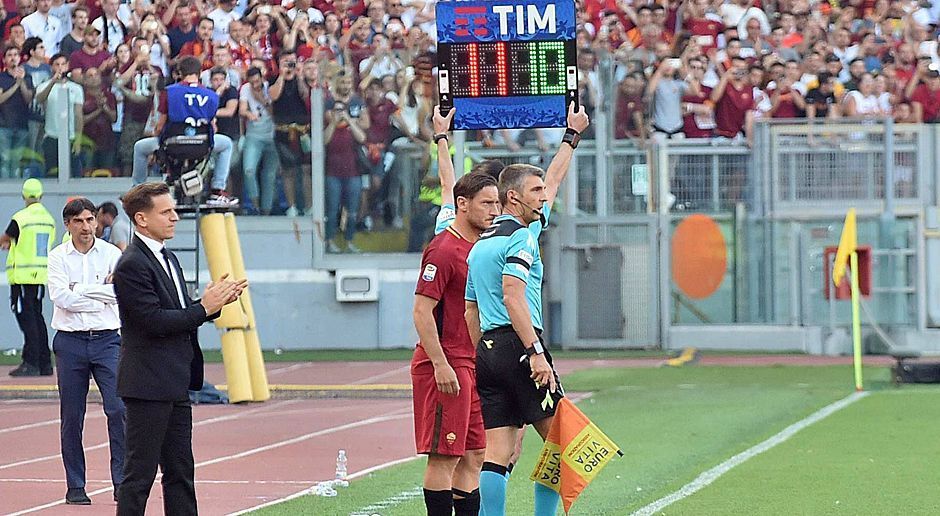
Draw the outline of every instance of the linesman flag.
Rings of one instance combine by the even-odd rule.
[[[835,259],[832,279],[836,287],[839,286],[846,272],[846,265],[849,260],[849,256],[857,250],[857,234],[856,213],[855,208],[851,208],[847,213],[837,252]]]
[[[611,460],[615,454],[622,456],[621,450],[567,398],[561,398],[550,429],[535,468],[530,478],[560,493],[566,515],[570,510],[571,506],[584,489]]]

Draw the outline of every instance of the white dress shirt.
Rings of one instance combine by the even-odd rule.
[[[51,250],[48,256],[48,289],[54,305],[54,311],[51,324],[52,328],[61,331],[114,330],[121,328],[117,302],[112,284],[105,284],[106,279],[113,272],[122,252],[116,247],[101,239],[95,239],[92,248],[86,253],[79,252],[69,240]]]
[[[167,262],[162,252],[165,246],[164,244],[135,231],[135,235],[141,239],[156,258],[163,268],[166,273],[170,275],[176,288],[181,307],[185,308],[187,305],[183,293],[181,280],[178,276],[175,267],[167,268]]]
[[[53,55],[58,53],[62,25],[61,21],[50,13],[43,14],[37,11],[21,19],[21,24],[23,27],[27,38],[32,37],[39,37],[45,46],[47,55]]]

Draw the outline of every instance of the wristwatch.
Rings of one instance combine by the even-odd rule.
[[[571,128],[567,128],[563,137],[562,142],[570,145],[572,149],[576,149],[581,139],[581,136],[579,132]]]
[[[441,139],[449,140],[448,134],[446,133],[438,133],[433,136],[433,140],[435,144],[438,144]]]
[[[531,343],[531,347],[525,348],[526,355],[530,357],[536,355],[545,353],[544,347],[542,345],[540,340],[536,339],[535,341]]]

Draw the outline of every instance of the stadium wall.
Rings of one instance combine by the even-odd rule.
[[[332,271],[314,269],[313,237],[316,228],[310,219],[278,217],[240,217],[237,221],[262,343],[265,349],[300,349],[323,348],[368,349],[412,347],[417,340],[411,321],[411,309],[418,264],[418,256],[402,258],[400,269],[385,269],[379,272],[378,300],[371,302],[337,302],[335,290],[335,275]],[[53,180],[44,180],[45,192],[43,203],[58,222],[57,234],[59,239],[65,230],[61,222],[61,209],[70,196],[86,196],[97,204],[110,200],[114,201],[132,185],[129,179],[91,179],[61,185]],[[0,183],[0,217],[5,230],[10,217],[23,206],[20,194],[21,182]],[[0,349],[22,348],[22,337],[12,313],[4,310],[0,317]],[[194,221],[185,220],[177,227],[177,237],[170,243],[171,248],[194,246]],[[219,333],[212,325],[204,325],[200,331],[200,342],[204,349],[218,349],[221,344]],[[176,252],[189,280],[194,276],[195,264],[192,253]],[[204,285],[209,279],[204,255],[200,255],[200,282]],[[8,300],[9,290],[5,275],[0,275],[0,295]],[[47,323],[51,320],[52,304],[46,296],[44,311]]]

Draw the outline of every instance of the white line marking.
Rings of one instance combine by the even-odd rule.
[[[220,485],[300,485],[309,486],[312,482],[308,480],[285,480],[277,481],[255,480],[196,480],[195,484]],[[0,483],[27,483],[50,484],[65,484],[67,480],[63,479],[21,478],[6,478],[0,479]],[[92,484],[98,484],[107,485],[111,484],[111,480],[86,480],[86,486]]]
[[[23,430],[45,426],[59,424],[61,420],[57,418],[18,426],[0,429],[0,434]],[[85,421],[104,418],[106,414],[100,413],[93,414],[86,414]]]
[[[298,443],[313,438],[341,431],[377,423],[396,420],[412,416],[410,407],[407,414],[391,414],[384,416],[378,416],[352,422],[332,427],[301,435],[293,438],[275,442],[264,446],[254,448],[230,455],[208,460],[196,464],[197,468],[231,460],[242,458],[285,446]]]
[[[239,516],[268,507],[286,502],[313,492],[314,487],[309,487],[287,496],[266,502],[262,504],[229,514],[228,516]],[[394,460],[364,469],[349,475],[347,479],[352,480],[386,468],[412,461],[422,457],[421,455],[415,455],[413,456]],[[315,486],[318,482],[307,483]]]
[[[347,476],[349,480],[353,480],[383,469],[401,464],[407,463],[420,458],[424,455],[414,455],[412,456],[394,460],[378,465],[367,468]]]
[[[652,516],[672,504],[688,497],[710,484],[735,467],[787,440],[798,432],[857,401],[869,395],[868,391],[854,393],[823,408],[801,420],[787,427],[775,435],[760,443],[730,458],[716,466],[702,473],[695,479],[678,490],[634,512],[631,516]]]
[[[387,377],[396,375],[402,372],[410,370],[410,364],[393,370],[389,371],[351,382],[352,385],[362,385],[370,383],[374,381],[382,379]]]
[[[374,504],[359,509],[351,513],[350,516],[371,516],[377,512],[400,504],[423,495],[423,488],[420,486],[416,486],[411,489],[399,493]]]
[[[411,408],[407,408],[407,413],[402,414],[400,410],[385,416],[378,416],[352,422],[316,431],[293,438],[280,441],[263,446],[250,449],[239,453],[208,460],[194,464],[196,468],[215,464],[253,455],[313,438],[344,430],[365,426],[374,423],[389,421],[411,416]],[[57,501],[11,513],[6,516],[18,516],[58,506],[64,503],[64,498]],[[113,486],[92,491],[86,494],[90,497],[113,491]],[[158,475],[155,481],[160,479],[163,475]],[[213,418],[217,420],[222,418]]]
[[[295,499],[313,492],[314,487],[310,487],[282,498],[272,500],[256,506],[237,512],[229,514],[228,516],[238,516]],[[349,481],[386,468],[410,462],[424,456],[422,455],[415,455],[394,460],[362,470],[348,476]],[[592,397],[593,393],[582,393],[568,397],[575,403]]]
[[[268,409],[294,403],[300,400],[286,400],[288,401],[277,402],[270,405],[228,415],[216,417],[194,423],[194,427],[220,422],[228,421],[250,415]],[[60,453],[27,459],[12,463],[0,465],[1,470],[57,459],[61,457]],[[92,446],[87,446],[83,448],[85,452],[95,451],[109,446],[109,440]]]
[[[303,362],[283,367],[273,368],[267,371],[268,376],[270,376],[293,371],[296,370],[306,368],[314,364],[313,362]]]

